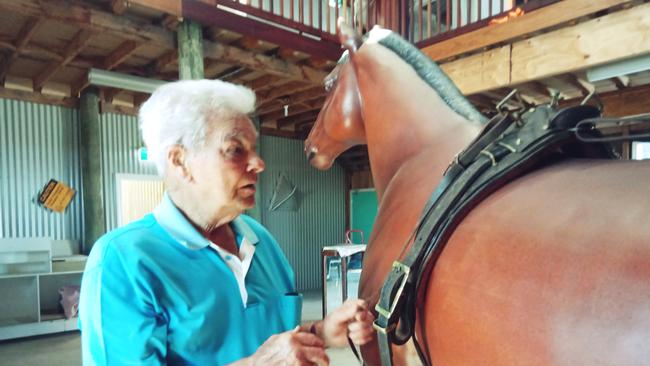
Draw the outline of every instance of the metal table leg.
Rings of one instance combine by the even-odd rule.
[[[348,293],[347,288],[347,257],[342,257],[340,266],[341,270],[341,276],[342,298],[342,302],[345,302],[347,298]]]
[[[328,271],[327,264],[327,260],[328,256],[324,253],[322,253],[322,312],[323,320],[327,314],[327,269]]]

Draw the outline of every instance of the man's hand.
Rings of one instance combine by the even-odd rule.
[[[348,345],[347,339],[348,335],[355,345],[362,345],[371,341],[374,336],[374,331],[372,324],[374,320],[374,316],[368,311],[366,301],[358,299],[350,299],[343,303],[343,305],[326,316],[321,325],[317,323],[317,332],[325,342],[326,346],[341,347]]]
[[[266,342],[262,344],[255,354],[245,360],[245,365],[255,365],[272,366],[276,365],[297,366],[305,366],[310,365],[325,366],[329,365],[329,359],[325,352],[324,348],[325,344],[317,335],[302,331],[297,326],[294,330],[271,336]]]

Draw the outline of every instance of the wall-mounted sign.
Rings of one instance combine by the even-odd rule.
[[[45,207],[53,211],[61,213],[66,209],[75,194],[75,190],[61,182],[51,179],[45,186],[39,195],[38,202]]]

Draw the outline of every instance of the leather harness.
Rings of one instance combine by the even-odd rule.
[[[414,241],[408,253],[403,259],[394,262],[382,289],[376,308],[377,316],[374,326],[377,331],[382,365],[392,365],[392,344],[402,345],[414,335],[416,323],[416,306],[421,283],[427,279],[451,234],[468,212],[490,194],[507,183],[545,164],[568,157],[611,158],[616,157],[608,145],[580,143],[576,138],[574,129],[577,123],[586,119],[593,119],[600,116],[600,110],[594,106],[582,105],[558,111],[548,104],[527,110],[523,113],[503,111],[489,121],[476,139],[454,159],[446,171],[441,182],[430,197],[424,209],[417,227]],[[428,365],[432,363],[423,353],[420,346],[415,342],[422,361]],[[599,131],[582,132],[597,136]]]

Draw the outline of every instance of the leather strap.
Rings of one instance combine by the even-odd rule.
[[[543,106],[524,114],[524,123],[513,125],[511,117],[501,115],[489,122],[490,128],[484,130],[472,144],[457,157],[447,170],[440,184],[427,202],[414,242],[405,258],[400,261],[395,261],[382,289],[376,309],[378,314],[375,323],[378,335],[382,365],[392,365],[392,353],[391,344],[403,344],[414,334],[415,322],[415,307],[419,286],[426,269],[434,265],[448,238],[462,218],[485,197],[509,181],[526,173],[550,151],[554,151],[574,140],[573,134],[567,128],[559,129],[550,127],[550,121],[555,112],[551,107]],[[422,360],[428,364],[430,360]]]

